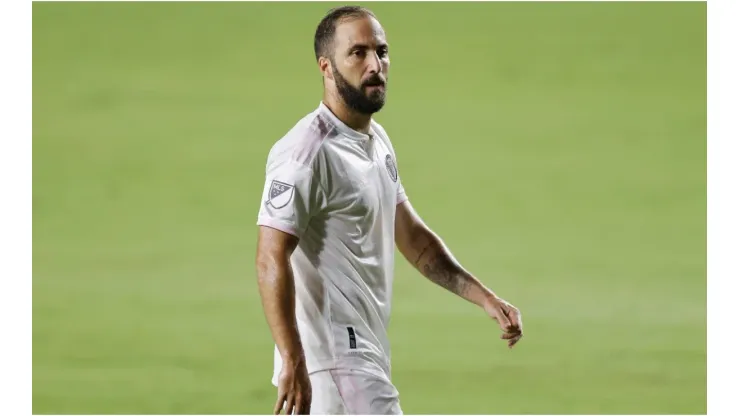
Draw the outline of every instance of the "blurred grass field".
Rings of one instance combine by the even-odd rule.
[[[393,374],[405,413],[706,413],[706,3],[552,3],[373,3],[392,48],[388,105],[377,117],[394,140],[402,179],[416,209],[445,240],[462,263],[524,312],[525,337],[516,349],[507,351],[496,326],[481,311],[426,281],[398,257],[391,331]],[[322,84],[313,59],[312,32],[330,3],[33,3],[33,412],[43,413],[270,413],[276,395],[270,383],[273,345],[261,309],[254,276],[255,224],[268,148],[301,117],[319,105]]]

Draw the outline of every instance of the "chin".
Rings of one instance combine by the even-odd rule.
[[[379,105],[381,106],[385,104],[386,99],[385,94],[374,94],[367,96],[367,98],[373,105]]]

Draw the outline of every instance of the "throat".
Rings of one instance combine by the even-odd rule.
[[[363,134],[370,135],[370,127],[372,119],[372,115],[359,113],[351,109],[337,99],[331,99],[331,97],[326,97],[323,101],[324,103],[334,115],[346,125],[352,129]]]

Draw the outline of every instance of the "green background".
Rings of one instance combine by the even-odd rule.
[[[467,268],[522,310],[526,336],[512,351],[499,339],[499,329],[479,310],[423,279],[398,257],[390,335],[393,351],[393,375],[406,413],[706,413],[706,5],[702,3],[549,3],[372,4],[387,32],[392,59],[387,107],[377,115],[394,142],[404,183],[415,207]],[[318,105],[322,86],[312,51],[313,30],[331,4],[33,3],[33,412],[40,413],[270,413],[276,396],[271,384],[272,342],[261,309],[254,273],[256,222],[268,150],[295,122]]]

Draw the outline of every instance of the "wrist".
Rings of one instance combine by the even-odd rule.
[[[305,363],[305,356],[302,350],[292,350],[281,353],[281,359],[284,364],[285,365],[292,368],[297,368]]]
[[[481,306],[485,308],[485,307],[499,302],[500,298],[491,290],[485,287],[482,288],[483,292]]]

